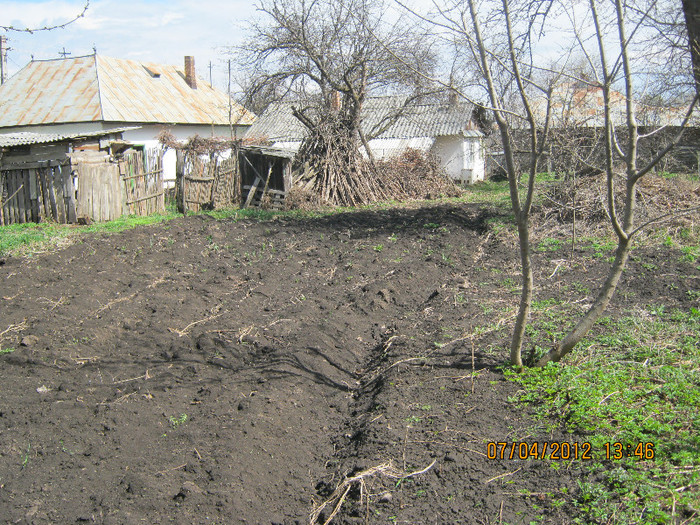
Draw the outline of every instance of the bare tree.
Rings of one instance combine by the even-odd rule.
[[[697,1],[691,0],[682,0],[682,5],[686,23],[690,51],[692,59],[694,80],[695,80],[696,91],[700,94],[700,5]]]
[[[436,13],[432,18],[421,16],[443,32],[444,38],[450,40],[457,53],[450,72],[450,84],[453,90],[479,107],[491,111],[497,126],[503,151],[503,167],[508,179],[511,202],[519,237],[522,285],[519,306],[510,346],[510,360],[514,366],[523,367],[522,347],[529,318],[534,287],[534,278],[530,240],[530,220],[534,196],[536,174],[540,171],[549,133],[552,88],[558,76],[544,78],[534,63],[533,47],[542,31],[542,25],[551,7],[550,1],[516,2],[505,0],[479,2],[472,0],[465,3],[458,0],[449,0],[441,4],[435,3]],[[522,148],[529,153],[525,155],[517,154]]]
[[[681,123],[680,130],[657,155],[645,162],[641,162],[639,147],[641,138],[637,117],[635,81],[637,77],[634,67],[634,34],[642,32],[647,21],[651,19],[658,2],[641,2],[631,7],[620,0],[616,0],[610,12],[617,32],[611,46],[615,50],[611,55],[605,40],[606,34],[600,6],[597,0],[589,0],[590,14],[595,27],[595,39],[599,64],[597,78],[604,100],[605,166],[607,193],[607,210],[612,228],[617,238],[617,247],[615,257],[607,277],[591,307],[570,332],[538,361],[537,365],[542,366],[551,361],[558,361],[575,347],[590,330],[606,309],[614,294],[630,254],[632,240],[644,227],[667,217],[658,217],[638,227],[635,222],[637,183],[649,173],[679,141],[684,128],[696,105],[697,95],[691,102]],[[612,115],[612,97],[613,87],[618,81],[623,84],[625,121],[623,126],[624,136],[620,137],[620,129],[615,127]],[[618,206],[615,199],[615,184],[618,177],[622,179],[624,185],[622,206]]]
[[[697,96],[688,104],[680,119],[680,130],[652,157],[642,158],[639,142],[654,135],[657,129],[642,136],[638,122],[638,99],[655,74],[661,76],[653,66],[675,60],[679,47],[668,38],[668,27],[674,26],[680,6],[671,9],[668,0],[619,0],[603,3],[598,0],[588,0],[587,6],[575,1],[509,0],[435,0],[433,15],[415,15],[430,22],[454,43],[456,54],[449,81],[463,73],[462,85],[456,88],[461,95],[490,110],[499,129],[512,206],[519,237],[522,279],[522,290],[510,348],[510,362],[517,367],[523,367],[522,349],[534,288],[530,239],[530,218],[535,189],[535,176],[541,170],[543,158],[550,145],[553,107],[562,112],[563,101],[556,101],[563,85],[582,86],[603,101],[595,124],[602,144],[597,163],[590,155],[583,159],[594,170],[605,174],[607,203],[606,211],[617,240],[616,256],[592,306],[569,333],[537,362],[538,367],[559,360],[577,345],[609,305],[630,254],[632,239],[647,226],[668,219],[667,215],[653,218],[638,226],[635,221],[637,183],[652,171],[680,139],[696,104]],[[558,42],[570,37],[555,59],[539,56],[548,37],[547,30],[556,32]],[[582,57],[586,67],[584,76],[572,68],[572,57]],[[518,137],[525,137],[525,155],[517,154]],[[654,53],[663,60],[650,60],[649,50],[652,40],[655,44]],[[555,124],[561,130],[565,110]],[[620,179],[622,191],[615,189]],[[526,173],[527,184],[521,179]],[[692,212],[695,208],[678,213]]]
[[[356,180],[361,170],[360,146],[365,148],[368,158],[373,161],[368,142],[373,136],[366,136],[361,125],[363,104],[370,94],[407,94],[406,103],[425,92],[425,82],[409,68],[403,67],[403,62],[410,63],[413,69],[430,72],[435,62],[433,50],[427,38],[414,27],[409,30],[401,17],[392,12],[383,0],[263,0],[259,8],[262,19],[253,23],[250,37],[243,47],[244,68],[250,79],[247,88],[248,100],[260,102],[261,95],[295,100],[294,115],[309,130],[309,136],[300,153],[321,176],[322,186],[334,195],[369,183]]]

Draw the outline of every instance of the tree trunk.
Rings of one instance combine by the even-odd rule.
[[[682,0],[682,4],[689,38],[689,44],[692,60],[696,91],[700,95],[700,3],[696,0]]]
[[[534,279],[531,258],[531,253],[529,235],[529,220],[526,214],[519,213],[516,215],[519,238],[519,244],[520,248],[522,284],[520,302],[517,316],[511,340],[510,355],[510,361],[512,365],[520,369],[523,369],[522,354],[522,348],[525,332],[529,319],[531,307],[534,284]]]
[[[569,334],[537,362],[536,366],[541,367],[550,362],[558,362],[576,346],[590,330],[607,308],[615,292],[629,256],[631,242],[629,238],[619,242],[616,252],[616,256],[607,278],[594,303]]]

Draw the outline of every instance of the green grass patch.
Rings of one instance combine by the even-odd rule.
[[[47,251],[63,244],[75,241],[77,237],[85,234],[108,233],[114,233],[145,225],[162,222],[180,216],[176,213],[171,211],[161,214],[154,214],[146,217],[138,216],[125,216],[110,222],[96,223],[89,226],[63,225],[51,222],[37,224],[33,223],[15,224],[0,227],[0,255],[13,255],[20,256]]]
[[[562,247],[562,241],[558,239],[548,237],[539,242],[537,250],[541,252],[554,252],[558,250]]]
[[[25,224],[14,224],[0,227],[0,255],[19,254],[35,251],[56,243],[71,234],[71,230],[67,227],[53,223],[38,224],[30,223]]]
[[[518,401],[534,405],[540,416],[558,419],[565,427],[593,445],[594,459],[582,466],[599,474],[599,482],[581,482],[577,506],[579,513],[576,523],[637,523],[641,524],[686,522],[700,506],[700,328],[700,312],[696,309],[667,311],[657,305],[619,319],[603,318],[604,330],[581,343],[564,364],[551,364],[543,369],[529,369],[521,374],[507,373],[524,387]],[[645,445],[640,450],[653,453],[654,458],[634,456],[640,442]]]
[[[459,200],[469,203],[489,203],[501,207],[505,207],[510,210],[511,205],[508,181],[500,181],[496,182],[489,180],[475,183],[464,188],[464,192],[462,196]]]

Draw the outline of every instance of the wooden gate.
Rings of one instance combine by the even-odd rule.
[[[0,226],[16,223],[39,222],[46,220],[51,220],[61,223],[76,222],[76,211],[71,163],[67,160],[62,162],[55,161],[36,163],[24,163],[21,167],[5,164],[0,171]]]
[[[78,217],[84,217],[96,222],[109,221],[119,218],[122,214],[122,204],[121,191],[119,183],[119,172],[117,164],[103,162],[81,162],[76,165],[77,177],[77,186],[76,211]]]
[[[232,205],[239,194],[239,181],[238,158],[234,153],[230,158],[219,160],[215,157],[205,160],[196,155],[192,156],[182,151],[177,152],[176,187],[178,211],[182,213],[225,207]]]
[[[130,152],[123,155],[119,162],[119,178],[123,186],[123,213],[131,215],[148,215],[163,212],[165,208],[165,203],[163,179],[162,156],[160,150],[148,150],[147,152],[139,151]]]

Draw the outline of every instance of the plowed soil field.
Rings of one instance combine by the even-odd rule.
[[[552,494],[574,493],[582,473],[576,463],[556,471],[547,461],[489,460],[487,443],[580,439],[550,431],[511,400],[518,388],[501,373],[518,296],[518,253],[514,238],[490,227],[495,211],[475,205],[441,204],[408,208],[352,212],[317,218],[279,218],[264,222],[193,216],[110,235],[82,237],[82,242],[31,258],[8,257],[0,267],[0,521],[4,523],[205,524],[307,524],[314,509],[321,524],[338,508],[333,523],[528,523],[541,515],[545,523],[569,523],[571,505],[553,505]],[[562,264],[562,253],[543,251],[536,254],[537,276],[544,284],[540,298],[563,297],[566,283],[587,281],[594,287],[608,266],[602,259],[581,264]],[[618,309],[653,298],[674,306],[687,299],[665,283],[677,274],[671,261],[657,280],[638,278],[632,263],[613,306]]]

